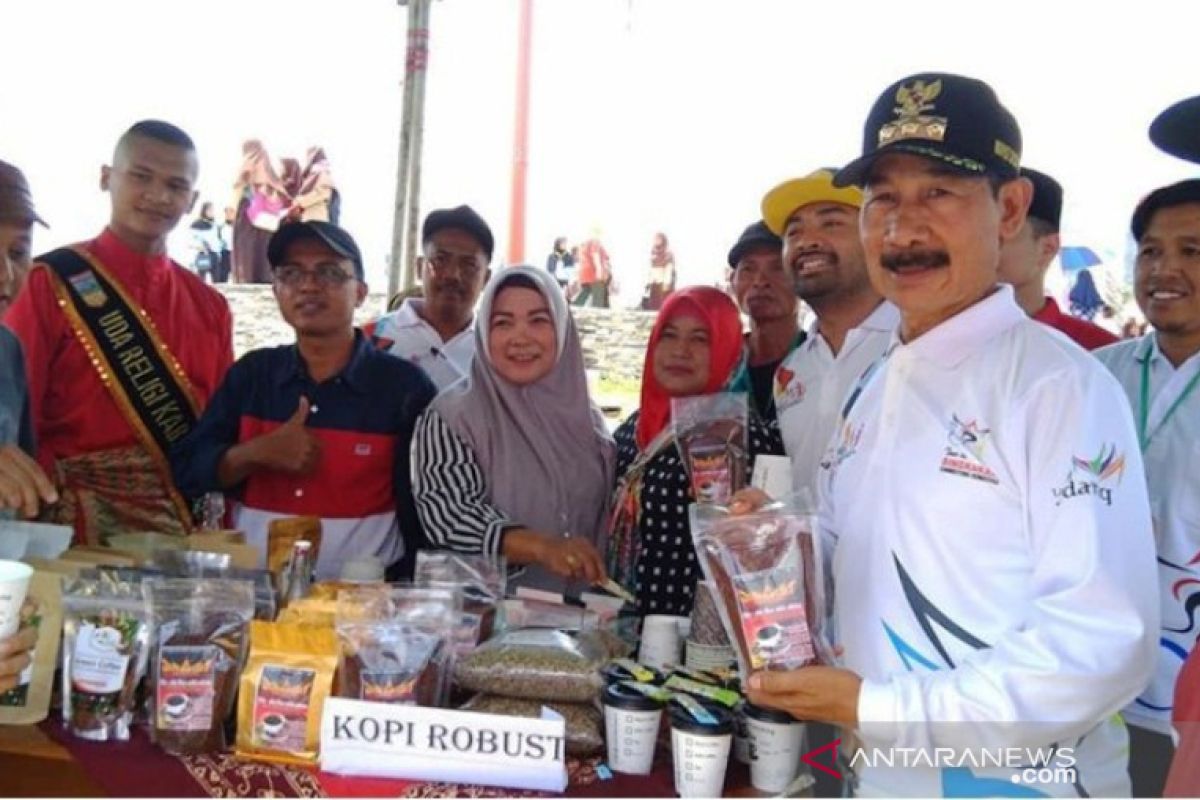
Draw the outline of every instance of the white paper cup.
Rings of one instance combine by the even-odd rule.
[[[645,665],[658,668],[668,665],[676,666],[681,662],[683,637],[681,631],[681,623],[688,618],[665,615],[647,615],[643,621],[638,661]]]
[[[683,712],[673,709],[671,716],[671,735],[673,754],[673,764],[676,794],[684,798],[722,798],[732,741],[732,717],[726,714],[719,717],[719,724],[715,726],[701,724]]]
[[[663,704],[645,695],[617,684],[607,686],[602,696],[602,703],[604,708],[608,766],[615,772],[637,775],[646,775],[651,773],[662,714]]]
[[[32,567],[21,562],[0,560],[0,639],[11,637],[18,630],[20,618],[20,610],[24,602],[33,573]]]
[[[751,783],[756,790],[767,792],[782,792],[793,782],[800,772],[802,755],[805,751],[805,725],[783,712],[746,703],[743,710],[749,742]]]

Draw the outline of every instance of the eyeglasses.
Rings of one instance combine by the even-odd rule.
[[[280,283],[290,288],[298,287],[307,279],[312,278],[320,288],[331,288],[341,286],[355,277],[334,264],[322,264],[312,270],[306,270],[297,266],[285,265],[277,268],[274,272],[275,279]]]

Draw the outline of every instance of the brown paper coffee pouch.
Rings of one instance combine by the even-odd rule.
[[[30,583],[25,604],[22,609],[20,624],[22,628],[30,626],[37,627],[38,633],[32,663],[20,676],[17,687],[7,692],[0,693],[0,724],[22,725],[38,723],[48,716],[62,632],[62,608],[61,597],[62,575],[51,572],[35,571]]]
[[[317,760],[323,704],[331,692],[339,655],[337,639],[333,629],[309,625],[256,621],[250,625],[250,653],[240,684],[236,754],[242,758],[298,765],[314,765]]]

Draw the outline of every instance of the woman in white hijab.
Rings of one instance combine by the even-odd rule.
[[[593,584],[606,578],[598,548],[612,486],[615,446],[599,412],[589,399],[581,344],[563,294],[550,274],[532,267],[513,267],[497,272],[484,290],[476,318],[476,353],[469,376],[444,391],[418,421],[413,444],[413,494],[425,533],[434,547],[465,552],[503,555],[511,565],[529,566],[517,584],[560,589],[571,579]]]

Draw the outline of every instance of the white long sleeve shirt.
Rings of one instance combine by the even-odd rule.
[[[785,450],[791,462],[793,487],[798,490],[815,488],[819,464],[837,423],[846,395],[871,364],[878,360],[889,346],[899,323],[899,313],[893,304],[884,301],[859,325],[849,331],[839,352],[835,355],[819,331],[819,323],[814,321],[804,342],[789,355],[776,371],[774,397]]]
[[[1128,794],[1126,731],[1115,713],[1141,692],[1151,676],[1158,622],[1149,504],[1132,419],[1120,388],[1102,366],[1065,337],[1027,318],[1006,286],[906,345],[898,342],[852,392],[820,471],[821,523],[835,588],[834,613],[846,667],[862,676],[858,732],[867,748],[943,748],[955,768],[856,766],[859,795],[993,795],[1031,789],[1053,796]],[[1076,773],[1072,782],[1017,786],[1021,773],[1008,768],[958,766],[968,747],[1047,747],[1056,745],[1073,749]]]
[[[1192,384],[1200,372],[1200,354],[1193,355],[1176,369],[1159,350],[1154,334],[1138,339],[1117,343],[1094,353],[1123,386],[1137,422],[1142,417],[1142,373],[1147,377],[1145,428],[1150,437],[1143,452],[1157,546],[1161,625],[1156,673],[1148,689],[1124,710],[1128,722],[1163,734],[1169,733],[1175,685],[1181,666],[1198,639],[1196,604],[1200,602],[1200,482],[1193,471],[1200,462],[1200,386]]]

